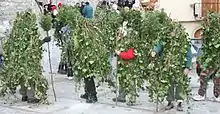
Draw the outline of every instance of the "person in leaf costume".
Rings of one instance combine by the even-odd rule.
[[[125,61],[127,65],[129,61],[130,60],[134,59],[135,55],[134,54],[134,48],[130,48],[130,49],[127,50],[129,51],[118,51],[116,50],[115,52],[120,58],[121,59]],[[115,102],[117,101],[120,102],[126,102],[126,95],[124,89],[120,87],[119,90],[119,96],[116,98],[111,99]]]
[[[94,103],[98,101],[97,96],[96,88],[94,80],[94,77],[85,77],[84,80],[85,85],[84,90],[86,92],[79,97],[87,100],[85,101],[88,103]],[[86,2],[86,6],[84,7],[82,12],[84,17],[88,19],[94,18],[93,17],[93,9],[91,5],[90,6],[89,2]]]
[[[48,84],[46,79],[42,77],[42,72],[41,68],[40,61],[42,58],[42,51],[43,53],[42,44],[45,42],[49,42],[51,37],[47,37],[42,40],[39,39],[38,29],[36,25],[36,15],[34,14],[30,11],[27,11],[22,13],[18,13],[13,25],[12,31],[11,31],[9,36],[10,38],[4,43],[3,52],[4,59],[3,68],[1,79],[2,82],[5,82],[0,86],[2,86],[1,91],[1,95],[5,95],[9,92],[13,94],[17,93],[16,92],[16,88],[20,85],[20,93],[22,96],[22,101],[26,101],[29,103],[37,103],[42,100],[46,100],[47,97],[46,92],[48,88]],[[14,70],[15,71],[11,72],[13,68]],[[15,46],[16,48],[12,47]],[[12,61],[15,60],[17,61]]]
[[[196,66],[198,77],[199,75],[200,88],[199,86],[198,94],[193,97],[194,100],[197,101],[201,101],[205,100],[205,95],[208,88],[207,89],[208,83],[211,80],[213,80],[214,85],[213,88],[213,93],[215,97],[214,101],[220,102],[220,96],[219,98],[220,92],[220,77],[218,77],[218,75],[220,71],[216,70],[218,69],[206,68],[202,68],[198,62],[197,68]]]
[[[171,78],[170,77],[170,82],[168,82],[172,85],[169,88],[169,89],[167,93],[167,98],[168,104],[165,108],[165,110],[169,110],[173,108],[174,108],[174,103],[173,105],[174,100],[177,100],[178,103],[177,108],[178,111],[183,111],[182,105],[183,99],[181,95],[180,96],[181,91],[181,87],[180,86],[176,86],[175,81]],[[187,50],[186,58],[187,60],[184,70],[184,74],[187,75],[188,75],[189,72],[192,66],[192,52],[190,46]],[[163,42],[161,41],[159,41],[152,52],[151,55],[153,58],[157,56],[155,55],[162,56],[164,48],[163,46]]]
[[[126,51],[121,51],[115,50],[116,55],[120,57],[120,59],[121,59],[126,62],[127,66],[128,64],[128,62],[133,59],[134,59],[135,55],[134,54],[134,48],[130,48]],[[128,22],[124,21],[126,22],[123,22],[123,26],[119,28],[119,34],[117,38],[117,42],[118,41],[122,38],[126,36],[128,31],[126,30],[128,29],[127,26]],[[117,101],[120,102],[126,102],[126,94],[123,88],[121,87],[119,87],[119,96],[116,98],[111,99],[115,102]]]
[[[202,37],[203,41],[202,48],[203,52],[201,58],[201,65],[202,71],[200,75],[200,87],[198,91],[198,96],[193,96],[194,100],[198,101],[205,100],[206,94],[206,92],[208,88],[208,82],[212,79],[214,84],[213,91],[214,96],[213,100],[219,102],[220,102],[220,70],[219,66],[220,60],[220,52],[219,54],[220,47],[219,36],[220,30],[219,25],[220,17],[219,13],[209,12],[204,20],[202,32]]]
[[[27,101],[29,103],[38,103],[41,99],[36,98],[35,95],[35,91],[32,89],[28,89],[30,88],[25,87],[25,85],[21,84],[20,93],[22,96],[22,100],[23,102]],[[41,41],[42,45],[43,45],[43,44],[51,41],[51,37],[46,37]]]

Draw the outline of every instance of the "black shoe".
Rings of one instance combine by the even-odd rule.
[[[33,103],[33,104],[41,102],[39,101],[41,100],[34,98],[30,99],[29,100],[28,98],[27,103]]]
[[[60,63],[58,69],[58,73],[61,74],[67,74],[67,73],[64,68],[64,65]]]
[[[126,102],[126,99],[121,97],[118,97],[117,100],[117,102],[122,102],[122,103]],[[116,98],[111,99],[115,102],[116,102]]]
[[[71,67],[64,70],[66,71],[68,77],[73,77],[73,72]]]
[[[22,102],[26,102],[28,99],[28,97],[26,96],[22,96]]]
[[[129,106],[135,106],[136,101],[135,103],[135,101],[130,101],[126,104]]]
[[[58,69],[58,73],[61,71],[62,67],[61,63],[60,65],[59,63]]]
[[[173,103],[169,102],[167,106],[166,105],[165,110],[171,110],[173,107],[174,109],[174,107]]]
[[[214,92],[214,95],[217,99],[219,96],[220,95],[216,92]]]
[[[79,97],[83,99],[88,99],[88,95],[87,94],[83,94]]]
[[[177,107],[177,111],[183,111],[183,109],[181,103],[178,103]]]
[[[66,74],[68,73],[64,70],[58,70],[58,73],[61,74]]]
[[[98,100],[96,96],[92,97],[89,97],[86,101],[86,103],[96,103]]]

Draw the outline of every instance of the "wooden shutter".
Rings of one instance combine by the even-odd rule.
[[[202,16],[205,17],[206,16],[208,11],[220,12],[220,0],[202,0]]]

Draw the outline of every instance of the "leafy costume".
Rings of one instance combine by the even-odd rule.
[[[84,88],[85,94],[81,95],[81,98],[83,98],[87,99],[87,103],[90,103],[97,102],[97,98],[96,93],[97,95],[94,79],[94,77],[85,77],[84,80],[85,86]],[[93,9],[91,5],[87,4],[83,9],[82,12],[84,17],[89,19],[93,18]]]
[[[170,77],[169,82],[171,85],[168,90],[167,95],[167,100],[168,102],[172,102],[176,100],[178,101],[179,99],[180,103],[183,99],[181,95],[180,94],[182,90],[180,89],[183,87],[179,86],[178,85],[172,77]],[[192,53],[191,48],[188,48],[187,50],[186,59],[187,59],[185,67],[186,68],[190,69],[192,65]],[[162,40],[161,42],[160,40],[154,48],[154,50],[157,54],[158,55],[161,57],[163,57],[163,51],[164,49]]]
[[[212,79],[214,84],[213,92],[215,97],[219,99],[220,91],[220,66],[219,68],[220,61],[219,56],[220,58],[220,52],[219,54],[220,47],[219,32],[220,30],[219,25],[220,15],[217,13],[209,13],[207,16],[207,17],[203,24],[203,48],[202,46],[203,53],[201,57],[202,64],[201,65],[202,71],[200,75],[200,88],[198,92],[199,95],[204,97],[207,89],[208,84],[208,80],[209,82],[211,78]]]
[[[3,49],[4,60],[1,81],[4,83],[1,83],[1,95],[5,95],[8,93],[14,94],[17,86],[21,86],[20,92],[22,95],[22,99],[23,101],[27,101],[31,103],[39,102],[39,100],[46,100],[47,96],[46,92],[48,88],[48,84],[46,79],[42,77],[42,70],[40,62],[42,58],[43,49],[42,48],[42,43],[44,42],[51,41],[48,37],[42,41],[39,38],[38,29],[36,25],[36,15],[31,12],[25,11],[27,12],[18,13],[15,21],[13,24],[12,32],[10,33],[10,37],[5,43]]]
[[[134,52],[134,48],[129,48],[128,51],[124,51],[120,52],[119,56],[120,58],[121,59],[125,61],[127,65],[129,61],[133,59],[134,59],[135,55]],[[126,94],[123,88],[121,87],[119,87],[119,95],[117,99],[118,102],[126,102]],[[116,98],[113,98],[113,101],[116,102]]]

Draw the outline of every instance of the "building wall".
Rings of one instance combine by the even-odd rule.
[[[191,4],[196,3],[201,3],[201,0],[158,0],[158,9],[162,9],[163,8],[166,13],[174,20],[180,21],[185,28],[186,28],[186,32],[189,34],[189,38],[194,38],[194,33],[197,29],[201,28],[201,21],[198,21],[194,18],[193,13],[193,7],[192,9]]]
[[[202,0],[159,0],[159,5],[160,3],[159,7],[160,9],[163,8],[168,14],[169,15],[170,13],[170,17],[173,19],[175,19],[179,21],[195,21],[195,19],[193,15],[193,9],[190,5],[197,2],[199,2]]]
[[[185,27],[186,31],[187,32],[189,36],[187,37],[191,38],[194,38],[194,35],[197,30],[201,28],[202,24],[201,26],[201,22],[197,21],[193,22],[182,22],[182,25]]]

